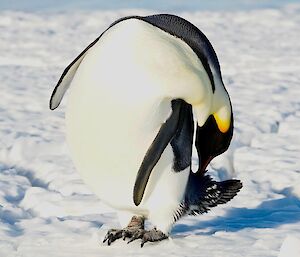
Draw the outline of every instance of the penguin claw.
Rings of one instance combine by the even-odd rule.
[[[154,242],[161,241],[168,238],[169,237],[162,232],[161,231],[154,228],[153,230],[147,231],[143,229],[136,230],[130,239],[127,243],[128,244],[138,239],[141,239],[141,247],[143,247],[146,242]]]
[[[146,231],[143,235],[141,245],[142,248],[146,242],[154,242],[161,241],[168,238],[168,236],[166,235],[161,231],[155,228],[149,231]]]
[[[122,229],[111,229],[109,230],[104,238],[103,243],[107,242],[108,246],[109,245],[118,239],[122,238],[125,242],[126,238],[130,238],[129,239],[127,243],[128,244],[138,239],[141,239],[141,247],[143,247],[146,242],[155,242],[163,240],[168,238],[168,236],[161,231],[155,228],[149,231],[144,229],[144,219],[139,217],[134,216],[131,221],[126,228]]]
[[[107,233],[103,241],[104,244],[107,240],[107,242],[108,245],[112,245],[110,244],[123,236],[122,235],[123,230],[115,229],[110,229]]]
[[[127,243],[128,244],[138,239],[143,238],[143,237],[146,232],[144,229],[139,229],[137,230],[133,233],[131,237]]]
[[[141,239],[141,247],[143,247],[145,243],[150,242],[154,242],[161,241],[168,238],[169,237],[162,232],[162,231],[158,230],[155,228],[149,231],[142,229],[134,229],[136,230],[126,228],[124,229],[110,229],[107,233],[103,241],[104,244],[107,241],[108,246],[109,245],[118,239],[122,238],[125,242],[126,238],[130,238],[129,239],[127,243],[128,244],[138,239]]]
[[[124,229],[122,233],[122,237],[125,242],[126,238],[132,238],[132,237],[134,233],[134,231],[133,230],[125,229]]]
[[[110,244],[118,239],[122,238],[125,242],[126,238],[129,238],[129,243],[139,238],[142,238],[143,235],[145,230],[144,229],[144,218],[139,216],[133,216],[130,222],[126,228],[122,229],[111,229],[109,230],[104,238],[103,242],[104,244],[107,240],[107,244],[110,245]]]
[[[143,229],[130,229],[126,228],[124,229],[110,229],[107,233],[103,240],[103,243],[107,242],[108,245],[121,238],[125,241],[127,237],[128,238],[129,238],[128,244],[129,243],[137,239],[142,238],[144,231]]]

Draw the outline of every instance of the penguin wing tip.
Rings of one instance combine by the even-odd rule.
[[[135,196],[133,199],[133,201],[136,207],[137,206],[140,204],[141,200],[136,198]]]
[[[138,187],[137,186],[137,185],[134,186],[133,195],[133,201],[135,205],[136,206],[137,206],[141,203],[143,195],[141,195]]]
[[[55,104],[52,99],[51,97],[49,104],[49,109],[51,110],[55,110],[58,106],[58,104]]]
[[[50,110],[55,110],[57,108],[55,107],[50,104],[49,107]]]

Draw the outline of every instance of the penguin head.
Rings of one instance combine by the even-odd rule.
[[[204,123],[205,124],[198,123],[196,131],[196,137],[195,144],[197,151],[199,159],[199,169],[200,175],[204,173],[207,166],[213,158],[221,154],[227,150],[230,144],[233,134],[233,119],[232,108],[229,96],[222,82],[221,87],[216,87],[216,91],[212,94],[212,102],[211,109],[207,118]],[[196,114],[194,118],[201,121],[204,117],[197,118],[202,114],[196,111]]]

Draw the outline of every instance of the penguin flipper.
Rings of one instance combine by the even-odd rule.
[[[175,213],[174,219],[177,220],[182,216],[186,214],[189,215],[195,215],[202,214],[208,212],[211,208],[216,206],[220,204],[224,204],[226,203],[235,197],[242,187],[242,181],[233,179],[220,182],[215,181],[208,175],[203,176],[199,174],[195,174],[191,172],[186,189],[184,200],[180,205],[179,209]]]
[[[65,93],[69,87],[72,80],[81,62],[87,53],[89,49],[95,45],[103,35],[105,32],[118,23],[127,19],[134,18],[138,16],[129,16],[120,19],[114,22],[98,37],[83,50],[70,64],[66,67],[59,80],[52,93],[50,100],[50,104],[49,106],[51,110],[52,110],[56,109],[59,105]]]
[[[133,199],[136,206],[138,206],[142,200],[147,183],[151,174],[152,170],[159,160],[163,152],[166,147],[170,142],[176,133],[179,123],[181,108],[183,101],[181,100],[172,100],[172,112],[169,118],[162,125],[158,133],[152,143],[148,149],[140,167],[138,171],[137,176],[135,182],[133,193]]]
[[[60,78],[52,93],[50,100],[50,109],[52,110],[56,109],[59,105],[66,91],[69,87],[72,80],[81,62],[90,48],[95,45],[101,36],[96,39],[79,54],[65,69]]]

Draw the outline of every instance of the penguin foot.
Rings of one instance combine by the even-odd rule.
[[[135,238],[134,240],[141,237],[144,233],[144,219],[143,217],[133,216],[130,222],[126,228],[122,229],[110,229],[107,233],[103,241],[104,244],[107,240],[107,244],[110,245],[110,244],[118,239],[123,238],[124,241],[127,237],[128,238],[130,239]]]
[[[168,236],[166,235],[161,231],[155,228],[149,231],[144,230],[136,231],[136,233],[132,236],[128,242],[129,243],[137,239],[142,239],[141,246],[142,248],[146,242],[154,242],[161,241],[168,238]]]
[[[110,229],[107,233],[103,241],[104,244],[107,240],[107,244],[110,245],[111,245],[111,243],[122,237],[123,230],[121,229]]]

